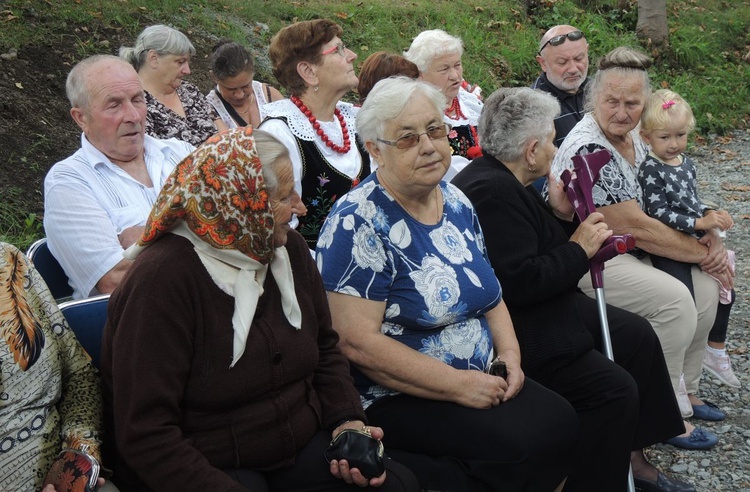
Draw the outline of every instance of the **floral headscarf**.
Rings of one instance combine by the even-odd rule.
[[[263,285],[269,265],[281,292],[284,311],[291,324],[298,330],[301,326],[301,315],[295,294],[292,273],[286,248],[273,248],[273,215],[263,177],[261,161],[256,150],[252,127],[242,127],[220,133],[210,138],[195,151],[179,163],[159,194],[146,224],[144,232],[139,241],[125,252],[125,258],[133,259],[167,232],[183,236],[192,242],[198,256],[219,288],[235,298],[235,310],[233,316],[234,340],[232,367],[243,353],[259,297],[263,294]]]
[[[145,247],[171,228],[178,219],[184,220],[190,230],[211,246],[218,249],[234,249],[263,264],[269,263],[273,255],[273,216],[264,183],[261,164],[250,127],[244,127],[215,135],[182,161],[167,180],[156,201],[146,224],[144,233],[138,244]]]

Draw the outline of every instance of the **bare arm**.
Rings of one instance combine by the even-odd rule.
[[[217,132],[220,132],[224,131],[228,129],[228,127],[224,121],[219,118],[219,119],[214,120],[214,123],[217,129]]]
[[[679,261],[690,263],[700,264],[707,258],[708,249],[691,236],[673,229],[645,214],[639,207],[635,199],[598,208],[597,211],[603,213],[606,224],[617,234],[631,233],[636,239],[636,245],[647,252]]]
[[[271,95],[271,100],[268,102],[273,102],[279,100],[284,99],[284,97],[279,90],[271,86],[268,86],[269,91]]]
[[[454,402],[467,407],[486,408],[499,404],[507,388],[507,384],[503,379],[474,370],[458,370],[438,360],[417,351],[382,334],[380,330],[385,311],[385,303],[337,293],[329,292],[328,297],[334,326],[340,337],[339,346],[347,358],[371,379],[381,385],[416,397]],[[509,351],[518,350],[518,345],[507,339],[507,331],[499,329],[497,335],[493,328],[493,342],[507,342]]]
[[[123,259],[103,276],[96,284],[96,289],[102,294],[112,293],[119,284],[127,271],[133,263],[131,260]]]

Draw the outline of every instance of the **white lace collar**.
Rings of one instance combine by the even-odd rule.
[[[283,99],[263,106],[267,117],[284,117],[291,131],[297,138],[308,141],[312,141],[316,140],[317,135],[308,119],[290,99]],[[356,133],[356,126],[355,119],[357,109],[352,104],[339,101],[336,106],[343,116],[348,128],[350,136],[352,139]],[[342,131],[337,118],[334,117],[334,121],[327,122],[318,120],[324,130],[331,140],[339,144],[343,143],[343,138]]]
[[[476,126],[478,122],[483,106],[483,102],[474,94],[470,93],[464,89],[460,88],[458,96],[461,112],[467,118],[460,118],[457,120],[444,115],[444,122],[451,124],[453,126],[471,125]]]

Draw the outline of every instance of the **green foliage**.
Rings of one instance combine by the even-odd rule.
[[[638,0],[367,0],[64,0],[4,0],[0,15],[0,52],[29,45],[45,45],[46,40],[63,37],[75,43],[79,57],[105,50],[100,44],[113,29],[134,38],[146,24],[167,23],[189,34],[198,33],[207,38],[230,38],[250,46],[257,56],[257,78],[272,81],[267,58],[263,56],[273,34],[294,21],[316,18],[332,18],[344,27],[343,41],[358,54],[358,65],[370,54],[379,50],[403,51],[421,30],[440,28],[463,39],[465,46],[464,63],[466,80],[482,87],[485,96],[501,86],[528,86],[540,72],[535,57],[540,36],[554,24],[574,24],[583,30],[590,45],[591,73],[599,57],[618,45],[641,46],[635,34]],[[698,134],[723,133],[750,123],[750,67],[748,49],[750,42],[750,0],[667,0],[670,46],[660,53],[644,47],[657,61],[650,73],[655,86],[671,87],[685,97],[695,109]],[[38,217],[13,207],[12,197],[0,197],[0,231],[3,238],[23,247],[42,231]],[[21,158],[35,163],[32,154]],[[102,33],[90,33],[91,29],[103,29]]]
[[[0,241],[12,244],[25,251],[34,241],[44,236],[42,220],[35,214],[27,212],[16,204],[18,197],[25,191],[15,188],[4,196],[0,196]]]

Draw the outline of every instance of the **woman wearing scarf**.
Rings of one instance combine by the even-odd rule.
[[[104,335],[102,361],[107,413],[113,424],[119,457],[115,473],[121,490],[241,491],[254,490],[353,490],[366,486],[381,486],[380,490],[412,490],[398,479],[414,479],[406,469],[387,461],[387,474],[368,480],[344,461],[327,464],[322,455],[330,440],[345,428],[368,429],[374,438],[382,438],[382,429],[365,426],[365,418],[344,357],[339,352],[322,282],[304,239],[287,225],[294,213],[306,213],[294,186],[291,164],[285,147],[267,133],[240,128],[214,136],[179,164],[159,196],[140,240],[125,254],[136,261],[110,300],[109,319]]]

